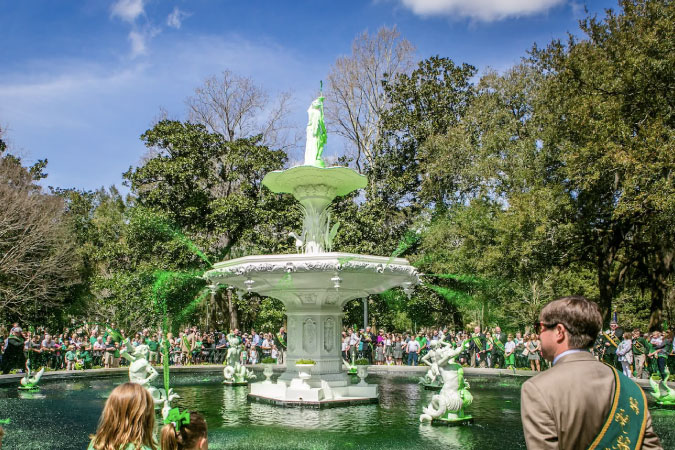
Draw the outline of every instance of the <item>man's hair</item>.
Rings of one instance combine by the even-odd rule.
[[[602,316],[596,303],[592,302],[581,296],[571,296],[557,299],[545,306],[540,313],[540,320],[546,325],[561,324],[567,329],[569,337],[568,336],[569,347],[575,349],[584,349],[590,347],[594,342],[598,334],[602,328]]]

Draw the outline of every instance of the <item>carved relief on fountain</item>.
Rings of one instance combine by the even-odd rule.
[[[297,340],[292,338],[298,335],[298,322],[296,318],[291,316],[292,317],[288,317],[287,325],[288,327],[288,350],[293,353],[296,349],[295,342]]]
[[[335,322],[333,318],[329,317],[325,319],[323,328],[324,334],[324,342],[323,344],[325,352],[329,352],[333,351],[336,334]]]
[[[303,335],[302,345],[305,352],[311,352],[315,351],[316,347],[317,333],[316,327],[316,323],[312,318],[307,318],[303,324],[303,330],[302,337]]]

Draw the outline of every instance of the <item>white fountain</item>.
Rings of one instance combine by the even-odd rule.
[[[251,384],[250,398],[277,404],[322,406],[335,403],[350,404],[377,401],[377,386],[363,383],[354,386],[342,368],[341,345],[341,330],[344,305],[350,300],[382,292],[395,287],[403,287],[407,294],[419,281],[417,272],[406,259],[333,252],[332,246],[339,224],[331,224],[329,204],[336,198],[366,186],[367,178],[346,167],[325,167],[321,157],[326,140],[326,134],[323,119],[323,97],[319,96],[308,109],[309,118],[304,165],[267,174],[262,183],[275,193],[291,193],[300,203],[304,217],[302,234],[291,233],[296,240],[299,254],[248,256],[218,263],[203,276],[211,282],[233,286],[243,291],[253,292],[282,300],[287,316],[287,347],[286,370],[275,383],[263,382]],[[314,366],[296,365],[298,360],[313,360]]]

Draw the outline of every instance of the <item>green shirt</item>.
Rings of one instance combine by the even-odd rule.
[[[633,340],[632,351],[634,355],[643,355],[648,349],[648,345],[645,339],[641,337],[640,338],[634,339]]]
[[[150,351],[154,352],[158,352],[157,351],[159,347],[159,342],[149,339],[148,340],[147,338],[146,343],[148,346]]]

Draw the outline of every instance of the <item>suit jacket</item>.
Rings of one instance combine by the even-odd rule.
[[[546,450],[556,450],[587,449],[603,427],[610,411],[614,389],[614,376],[610,368],[597,360],[588,351],[566,354],[550,369],[530,379],[523,384],[521,392],[521,414],[527,449]],[[642,449],[662,449],[659,439],[653,431],[649,411],[647,411],[647,419]]]

